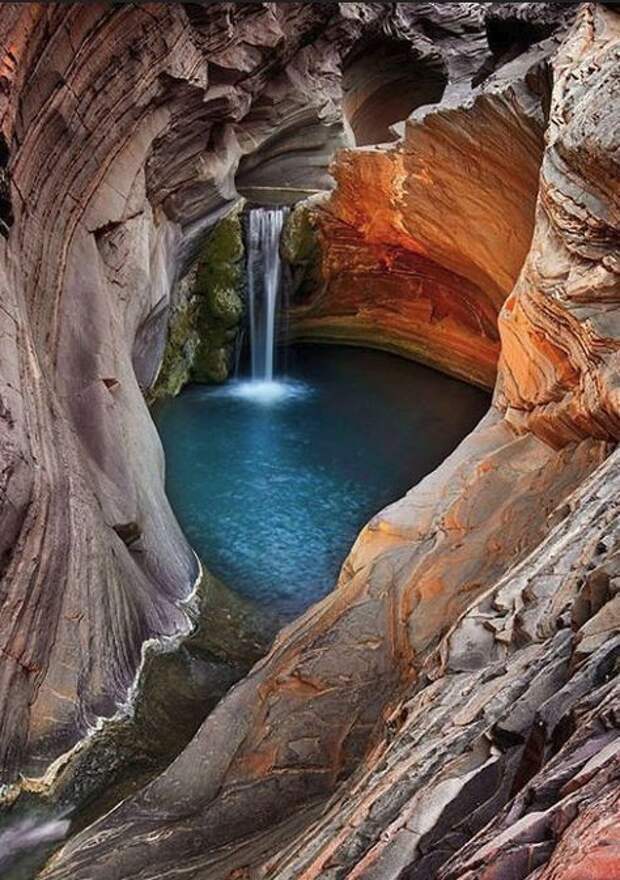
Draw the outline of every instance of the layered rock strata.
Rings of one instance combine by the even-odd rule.
[[[497,314],[516,280],[531,241],[547,104],[549,98],[545,56],[552,41],[532,49],[486,83],[464,94],[460,91],[442,102],[440,109],[424,108],[407,121],[403,138],[391,148],[372,148],[340,151],[332,167],[337,186],[330,199],[298,206],[285,254],[293,267],[296,283],[288,324],[294,337],[305,340],[340,341],[384,348],[422,361],[458,377],[489,388],[494,386],[500,345],[497,329]],[[314,260],[308,261],[306,237],[314,235]],[[295,226],[305,233],[297,246]]]
[[[595,114],[582,112],[587,93],[610,95],[617,86],[620,21],[616,12],[586,3],[554,64],[555,84],[550,114],[567,127],[551,125],[541,176],[534,241],[514,292],[500,316],[500,332],[537,341],[502,355],[498,390],[491,413],[436,472],[372,521],[360,537],[344,567],[338,589],[281,634],[269,656],[214,710],[185,751],[157,780],[69,843],[43,874],[46,878],[154,877],[176,870],[181,847],[184,876],[219,878],[457,878],[614,876],[618,770],[618,518],[614,366],[620,345],[617,318],[617,191],[608,185],[614,165],[614,103],[602,99]],[[583,311],[574,306],[565,283],[576,277],[587,304]],[[608,174],[593,184],[590,175],[604,155]],[[584,368],[559,371],[567,360]]]
[[[553,100],[545,59],[556,49],[565,13],[551,4],[292,4],[127,6],[6,4],[1,8],[1,172],[0,554],[2,561],[0,764],[4,781],[43,772],[101,717],[113,717],[142,666],[141,686],[148,683],[154,655],[142,648],[150,640],[177,648],[189,625],[185,604],[199,568],[165,501],[161,450],[143,398],[161,368],[172,289],[206,228],[225,214],[240,192],[279,201],[330,185],[326,164],[332,150],[365,125],[397,71],[388,63],[374,80],[359,64],[359,49],[386,38],[435,72],[444,92],[440,112],[417,109],[398,144],[346,152],[336,161],[337,193],[316,213],[322,257],[316,276],[316,236],[303,239],[297,273],[309,301],[299,304],[297,333],[379,343],[488,385],[501,347],[499,384],[490,414],[441,468],[367,525],[343,568],[338,589],[281,634],[270,654],[220,702],[179,755],[163,735],[162,774],[114,807],[123,792],[110,793],[109,812],[70,840],[41,874],[50,878],[153,878],[182,869],[185,877],[358,878],[555,877],[617,870],[610,842],[617,802],[617,460],[618,272],[617,126],[613,124],[620,28],[615,10],[585,3],[553,66]],[[79,800],[111,727],[99,722],[100,734],[53,767],[60,791]],[[224,687],[205,682],[205,714]],[[130,690],[135,719],[150,722],[135,699],[144,688]],[[184,650],[160,655],[192,668]],[[168,731],[170,703],[157,716]],[[342,71],[349,72],[343,113]],[[108,781],[97,774],[89,795]]]
[[[149,638],[176,637],[189,627],[183,607],[199,568],[171,513],[163,491],[163,455],[142,396],[158,374],[165,343],[171,288],[186,268],[197,240],[238,198],[234,176],[242,171],[244,185],[277,186],[291,192],[302,177],[305,188],[322,188],[328,182],[327,161],[336,145],[347,141],[340,106],[339,63],[366,29],[398,28],[407,40],[416,37],[405,13],[378,6],[334,7],[317,4],[262,5],[233,9],[223,5],[4,4],[0,12],[0,39],[3,47],[0,98],[2,186],[2,310],[0,550],[2,565],[0,764],[3,782],[14,780],[19,771],[39,775],[102,716],[114,715],[140,666],[142,646]],[[275,180],[269,158],[285,152],[289,169]]]

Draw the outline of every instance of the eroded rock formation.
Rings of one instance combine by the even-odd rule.
[[[232,371],[244,310],[245,274],[245,252],[243,230],[243,200],[209,231],[191,268],[171,290],[166,346],[154,386],[149,393],[149,399],[176,395],[188,381],[219,383],[225,381]]]
[[[2,373],[0,377],[2,561],[0,764],[3,782],[15,780],[18,771],[39,775],[101,716],[111,716],[124,699],[140,664],[142,646],[149,638],[176,637],[189,627],[183,604],[198,574],[198,565],[172,515],[163,491],[163,456],[143,395],[158,374],[165,342],[171,288],[185,268],[202,231],[237,201],[236,173],[244,186],[279,187],[291,195],[301,173],[306,189],[326,186],[328,156],[346,140],[339,105],[338,58],[387,12],[380,7],[337,10],[318,4],[244,7],[148,4],[116,8],[105,4],[4,4],[0,10],[0,39],[3,46],[1,112],[4,201],[1,271]],[[270,151],[287,155],[288,169],[274,178]]]
[[[388,62],[375,74],[360,64],[360,50],[385,36],[424,67],[424,100],[443,97],[440,109],[416,109],[399,142],[342,152],[335,162],[336,193],[296,212],[300,230],[287,241],[305,298],[294,315],[298,336],[380,343],[482,384],[491,384],[500,347],[499,378],[491,412],[442,466],[364,528],[345,564],[336,590],[280,634],[270,654],[220,702],[183,751],[154,779],[69,840],[40,875],[55,880],[184,877],[383,880],[613,877],[617,869],[618,713],[617,490],[618,480],[618,134],[614,122],[620,16],[602,5],[584,4],[566,36],[567,13],[547,4],[294,4],[129,7],[6,5],[0,9],[3,56],[2,129],[7,145],[12,210],[3,210],[0,411],[3,588],[0,762],[6,780],[43,771],[101,715],[112,715],[134,679],[145,640],[187,633],[186,599],[198,567],[164,499],[161,451],[142,398],[160,369],[171,291],[206,227],[230,208],[239,194],[273,200],[328,186],[327,158],[350,134],[373,139],[368,123],[399,70]],[[97,740],[64,765],[68,789],[97,749]],[[382,135],[402,106],[377,119]]]
[[[68,843],[43,874],[47,878],[156,877],[175,870],[182,850],[184,876],[219,878],[467,878],[595,876],[619,866],[613,844],[618,786],[617,677],[620,622],[616,592],[618,455],[612,379],[618,350],[617,301],[617,192],[608,187],[610,168],[597,186],[588,176],[597,156],[610,157],[614,104],[602,100],[598,113],[579,114],[579,99],[600,81],[613,90],[620,33],[617,13],[587,3],[554,62],[555,84],[549,118],[566,121],[570,150],[563,165],[554,160],[563,142],[551,125],[541,174],[533,244],[514,291],[500,316],[500,335],[537,340],[502,355],[498,389],[491,413],[438,470],[370,523],[352,549],[335,592],[280,634],[270,655],[219,704],[184,752],[159,778]],[[577,316],[564,283],[574,267],[588,304]],[[461,262],[471,272],[493,274],[474,252]],[[567,360],[585,368],[561,371]],[[587,394],[593,384],[601,389],[600,399]],[[565,253],[584,247],[573,263]],[[579,844],[574,830],[585,829]]]
[[[556,41],[550,39],[534,47],[483,84],[471,88],[477,57],[468,58],[466,72],[447,94],[438,111],[428,106],[414,113],[405,126],[404,137],[390,149],[376,147],[339,152],[332,169],[338,186],[330,200],[298,206],[298,225],[317,238],[315,259],[309,262],[303,236],[299,248],[292,232],[286,256],[297,270],[300,294],[293,302],[290,318],[291,332],[299,339],[346,342],[385,348],[415,358],[464,379],[489,387],[494,386],[499,346],[497,315],[519,272],[531,241],[549,90],[546,59]]]

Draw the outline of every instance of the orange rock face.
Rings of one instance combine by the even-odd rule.
[[[184,603],[199,573],[197,561],[175,520],[163,489],[163,452],[143,397],[160,365],[174,282],[199,231],[238,199],[234,172],[246,187],[273,182],[267,140],[276,136],[279,157],[285,142],[288,170],[278,175],[293,190],[300,174],[315,187],[328,185],[327,156],[345,139],[340,111],[333,99],[337,84],[321,69],[327,55],[337,60],[364,27],[355,14],[346,21],[317,4],[259,5],[230,23],[228,6],[169,5],[25,4],[0,6],[0,531],[0,780],[11,783],[21,772],[37,776],[85,735],[98,718],[114,716],[137,675],[145,641],[178,636],[190,626]],[[294,156],[308,135],[314,143],[312,171],[308,172],[306,143],[301,163]],[[134,524],[134,541],[128,541],[126,524]]]
[[[620,794],[610,786],[607,792],[600,791],[597,802],[583,812],[557,848],[548,866],[536,876],[536,880],[607,880],[620,877]]]
[[[297,339],[342,342],[349,344],[370,345],[407,356],[484,387],[493,387],[499,350],[497,326],[497,306],[489,296],[473,283],[439,265],[411,246],[405,247],[384,243],[369,243],[356,228],[333,216],[329,210],[320,210],[316,218],[321,259],[321,282],[324,291],[307,305],[294,308],[290,314],[290,330]]]
[[[496,396],[497,403],[508,410],[507,419],[520,430],[531,430],[553,443],[560,444],[586,436],[616,439],[620,433],[620,266],[618,260],[618,231],[620,226],[619,165],[616,154],[608,149],[618,125],[614,78],[609,75],[620,37],[620,23],[615,15],[604,17],[592,8],[584,12],[584,27],[555,65],[556,81],[536,215],[536,227],[531,249],[516,285],[501,314],[499,325],[502,342],[501,377]],[[584,143],[589,143],[584,161]]]
[[[618,439],[602,379],[610,374],[618,348],[618,334],[589,349],[590,331],[614,313],[602,298],[585,324],[553,292],[549,270],[560,239],[570,250],[574,221],[548,232],[543,207],[551,184],[568,199],[575,185],[574,171],[554,178],[552,137],[542,169],[535,245],[502,317],[504,325],[523,312],[513,338],[527,341],[502,355],[499,387],[492,411],[441,467],[367,525],[343,567],[338,589],[281,633],[270,655],[221,702],[174,764],[151,784],[70,841],[42,874],[48,880],[103,880],[175,872],[182,851],[185,876],[215,880],[242,875],[273,880],[527,880],[560,880],[615,869],[615,814],[617,810],[620,606],[617,595],[620,457],[609,441]],[[397,250],[393,263],[422,274],[430,261],[443,269],[441,284],[454,289],[454,272],[498,305],[518,273],[517,250],[501,266],[499,227],[509,241],[509,224],[502,213],[480,241],[465,227],[457,248],[449,229],[440,231],[438,217],[416,230],[389,206],[375,212],[347,198],[347,219],[338,217],[361,255],[368,247],[370,267]],[[569,115],[592,76],[617,85],[615,12],[585,7],[558,57],[552,118]],[[611,136],[604,113],[591,115],[573,145],[574,167],[586,168]],[[452,191],[464,141],[447,137],[443,110],[436,119],[437,152]],[[525,282],[535,269],[548,290],[556,331],[534,319],[527,303],[535,298]],[[534,406],[555,383],[564,387],[578,410],[581,434],[568,434],[564,408]],[[592,282],[615,267],[612,235],[606,234],[589,266]],[[394,179],[406,191],[408,176],[372,175],[368,151],[361,151],[358,166],[380,190]],[[587,374],[604,392],[587,407],[581,390]],[[460,218],[477,212],[474,189],[455,211]],[[481,173],[481,199],[490,211],[499,181],[487,188]],[[535,408],[519,422],[516,393]],[[332,240],[330,260],[345,259],[347,251]],[[520,114],[511,117],[517,145],[523,133]],[[472,127],[460,126],[475,139],[477,110],[472,105]],[[581,198],[588,203],[590,190],[584,173]],[[512,204],[511,189],[506,187],[504,206]]]
[[[499,350],[497,314],[519,273],[532,236],[543,132],[540,102],[524,85],[520,91],[506,85],[505,90],[471,99],[470,106],[425,113],[407,123],[404,140],[387,149],[370,148],[340,153],[331,168],[338,184],[332,197],[313,212],[318,235],[319,265],[312,295],[291,309],[290,328],[297,338],[365,344],[393,350],[480,385],[493,387]]]
[[[549,108],[543,54],[504,44],[511,33],[535,34],[557,10],[533,4],[389,4],[383,25],[429,51],[428,33],[439,33],[452,64],[454,41],[469,34],[458,82],[437,111],[418,111],[396,146],[344,152],[335,164],[338,192],[315,216],[322,249],[318,280],[292,314],[297,335],[386,345],[483,384],[491,384],[498,343],[494,319],[501,306],[499,382],[491,412],[439,469],[367,524],[343,567],[337,589],[280,634],[271,651],[216,707],[180,754],[158,775],[67,841],[39,875],[47,880],[155,880],[164,876],[216,880],[567,880],[616,872],[620,619],[617,579],[620,539],[617,367],[618,134],[611,109],[618,87],[619,25],[615,11],[586,3],[554,62],[554,88]],[[196,565],[164,499],[162,459],[140,388],[157,369],[156,335],[171,290],[168,274],[201,211],[223,208],[237,166],[258,189],[269,163],[269,132],[279,111],[297,123],[307,110],[307,84],[327,81],[312,118],[334,110],[334,75],[344,49],[327,63],[314,38],[327,26],[334,42],[357,35],[384,4],[339,4],[335,22],[320,4],[250,4],[232,32],[229,6],[4,6],[0,15],[5,54],[2,126],[11,143],[16,224],[0,245],[2,363],[0,417],[3,588],[0,744],[5,777],[39,769],[77,741],[96,714],[111,714],[133,680],[145,639],[176,634],[186,626],[182,603]],[[487,40],[486,69],[502,68],[480,92],[470,93]],[[283,122],[274,143],[305,140]],[[110,44],[123,62],[113,67],[102,47]],[[543,154],[544,111],[551,115]]]

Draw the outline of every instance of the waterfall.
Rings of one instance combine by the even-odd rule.
[[[249,306],[249,323],[252,377],[253,381],[272,382],[274,374],[274,362],[277,331],[278,301],[282,271],[279,250],[280,238],[286,214],[288,209],[281,207],[273,208],[253,208],[249,212],[247,243],[248,298]]]
[[[34,817],[18,819],[13,825],[5,828],[0,828],[0,869],[7,870],[18,861],[20,857],[36,851],[36,848],[62,839],[66,836],[70,823],[67,819],[38,820]]]

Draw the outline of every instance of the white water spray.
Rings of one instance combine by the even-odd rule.
[[[53,819],[45,821],[34,818],[22,818],[9,827],[0,830],[0,869],[7,870],[20,855],[31,852],[39,846],[63,839],[67,833],[70,823],[68,819]]]

